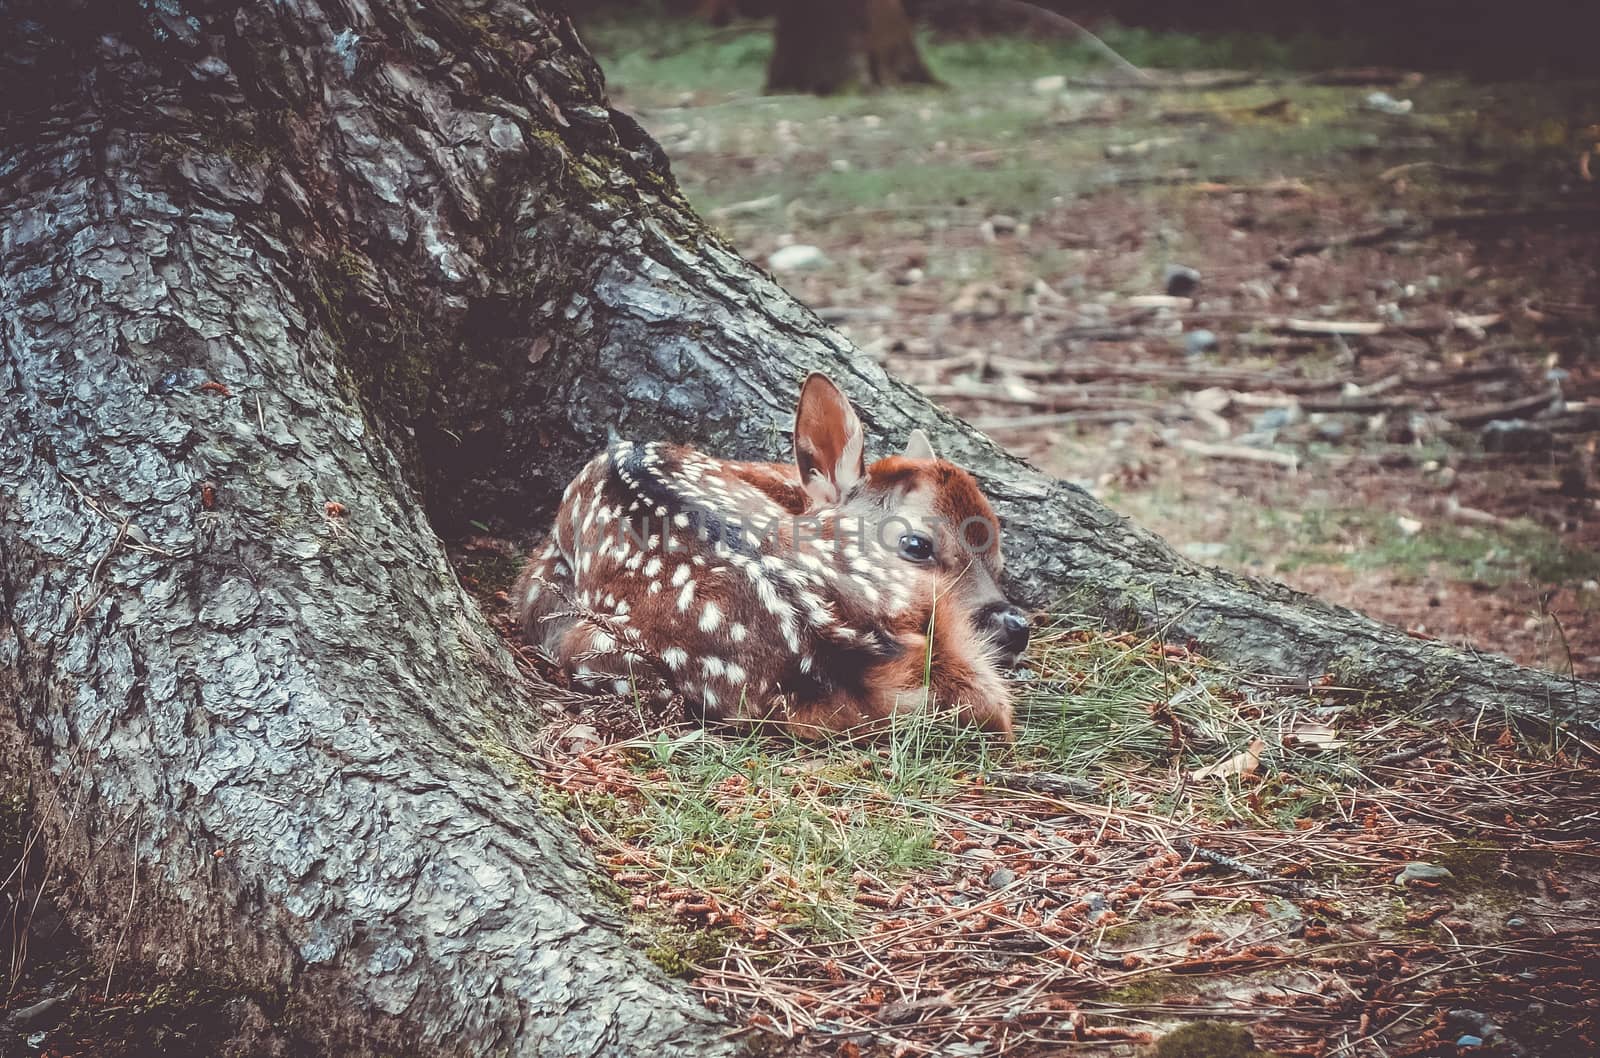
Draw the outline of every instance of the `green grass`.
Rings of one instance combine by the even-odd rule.
[[[1032,677],[1016,684],[1020,738],[1012,745],[929,714],[901,716],[882,738],[869,742],[797,743],[769,733],[735,734],[697,729],[655,732],[605,749],[621,769],[600,790],[563,788],[545,799],[593,837],[602,860],[614,870],[643,869],[675,892],[705,894],[769,916],[775,926],[825,938],[845,938],[859,927],[857,895],[865,877],[880,892],[945,866],[955,835],[1005,827],[971,802],[985,788],[1037,774],[1072,782],[1087,798],[1121,805],[1150,802],[1151,780],[1170,787],[1172,768],[1192,769],[1230,757],[1255,737],[1265,742],[1263,765],[1285,775],[1244,798],[1236,780],[1213,780],[1168,793],[1158,808],[1292,830],[1300,818],[1327,810],[1335,783],[1350,776],[1341,750],[1309,755],[1285,741],[1292,729],[1278,705],[1266,709],[1232,688],[1230,676],[1192,655],[1163,648],[1156,638],[1100,631],[1086,616],[1066,615],[1036,634],[1025,665]],[[684,944],[658,938],[663,966]],[[1182,726],[1183,746],[1173,748],[1173,722]]]
[[[1159,175],[1182,163],[1200,166],[1203,179],[1248,179],[1292,159],[1346,156],[1393,132],[1380,118],[1354,111],[1350,89],[1262,84],[1228,92],[1142,92],[1123,100],[1129,111],[1095,120],[1109,98],[1091,91],[1034,88],[1039,77],[1097,75],[1111,68],[1093,47],[1079,40],[992,36],[947,40],[925,33],[920,43],[926,59],[947,85],[945,90],[913,89],[830,98],[760,96],[772,36],[766,24],[718,31],[686,19],[592,19],[582,28],[620,105],[636,114],[673,157],[686,194],[702,213],[772,195],[780,200],[771,211],[744,217],[739,223],[767,228],[824,227],[861,208],[909,211],[971,208],[1026,216],[1129,176]],[[1112,28],[1104,37],[1136,64],[1153,68],[1323,68],[1359,58],[1348,42],[1281,40],[1245,33],[1216,38]],[[1106,146],[1175,133],[1177,146],[1108,162]],[[1227,110],[1205,129],[1152,122],[1171,110]],[[1291,96],[1295,112],[1289,121],[1251,118],[1242,108]]]
[[[1464,524],[1429,517],[1415,534],[1405,533],[1395,512],[1327,505],[1310,499],[1296,508],[1243,508],[1211,526],[1210,533],[1222,547],[1219,553],[1202,555],[1200,560],[1268,574],[1291,572],[1312,565],[1335,565],[1357,570],[1383,570],[1404,584],[1435,576],[1492,587],[1521,583],[1578,587],[1584,582],[1600,578],[1600,554],[1565,543],[1558,534],[1530,522],[1513,521],[1497,527]],[[1138,520],[1182,508],[1189,501],[1174,488],[1110,494],[1107,502]]]
[[[1299,539],[1279,566],[1290,569],[1308,562],[1335,561],[1356,569],[1384,569],[1402,580],[1415,580],[1432,573],[1444,573],[1454,578],[1494,587],[1521,580],[1552,585],[1600,577],[1600,555],[1566,545],[1555,533],[1529,523],[1515,523],[1493,528],[1439,522],[1427,524],[1415,534],[1404,533],[1395,517],[1354,509],[1308,509],[1301,517]]]
[[[701,93],[760,92],[772,47],[771,22],[754,22],[728,29],[715,29],[692,19],[628,16],[585,19],[581,27],[583,39],[599,59],[611,85],[627,89],[645,83],[653,90]],[[1261,33],[1192,34],[1109,25],[1097,27],[1096,35],[1135,66],[1160,69],[1249,69],[1270,71],[1326,68],[1372,61],[1370,49],[1354,38],[1331,38],[1309,34],[1284,37]],[[919,50],[938,77],[955,87],[1000,78],[1093,74],[1113,69],[1103,52],[1089,41],[1070,36],[1051,37],[1004,34],[951,38],[919,30]]]
[[[982,764],[983,736],[937,727],[922,716],[897,723],[884,744],[868,749],[843,744],[822,750],[765,735],[727,736],[698,731],[675,735],[664,732],[620,747],[641,778],[635,797],[582,793],[569,801],[568,815],[630,847],[649,850],[663,876],[671,882],[765,906],[788,921],[828,937],[848,935],[854,925],[853,876],[861,872],[886,879],[933,866],[943,858],[933,845],[935,831],[927,797]]]

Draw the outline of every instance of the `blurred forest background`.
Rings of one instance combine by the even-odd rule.
[[[731,242],[887,366],[1006,445],[1163,534],[1190,557],[1281,580],[1404,626],[1562,672],[1600,674],[1600,535],[1593,467],[1600,408],[1595,370],[1600,301],[1599,89],[1583,17],[1572,5],[1444,4],[1426,0],[1392,5],[1132,2],[1053,11],[1018,2],[819,4],[682,0],[675,4],[617,3],[574,11],[615,98],[664,147],[686,196]]]

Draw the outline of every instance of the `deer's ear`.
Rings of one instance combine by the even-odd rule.
[[[924,431],[919,428],[912,431],[903,454],[905,458],[920,460],[933,460],[938,458],[933,446]]]
[[[865,473],[864,433],[860,421],[848,400],[831,380],[819,373],[813,373],[805,380],[797,408],[794,438],[795,459],[804,490],[816,503],[827,504],[837,502]]]

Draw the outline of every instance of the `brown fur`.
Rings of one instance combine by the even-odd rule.
[[[675,690],[700,703],[707,719],[773,722],[806,736],[876,728],[897,713],[938,707],[1010,738],[1012,709],[991,641],[976,625],[979,613],[1005,604],[997,586],[1002,564],[997,520],[971,475],[943,460],[891,456],[864,467],[859,419],[830,381],[815,375],[806,383],[797,417],[795,465],[721,461],[684,447],[619,445],[591,462],[569,487],[546,545],[530,560],[515,591],[525,635],[582,682],[663,693]],[[724,528],[737,512],[769,532],[720,536],[680,522],[679,513],[707,511]],[[934,539],[932,559],[913,561],[896,552],[902,529]]]

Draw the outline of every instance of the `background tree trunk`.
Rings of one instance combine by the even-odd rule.
[[[595,906],[581,850],[520,782],[514,746],[534,711],[501,646],[454,578],[435,535],[481,521],[511,532],[539,527],[568,477],[615,430],[627,436],[695,441],[727,455],[780,457],[799,381],[809,369],[830,371],[853,396],[879,450],[922,424],[946,453],[976,470],[1008,524],[1008,561],[1020,599],[1143,621],[1262,672],[1307,679],[1329,671],[1412,704],[1594,720],[1597,688],[1427,643],[1281,588],[1194,566],[1077,490],[1044,478],[890,378],[701,226],[680,197],[658,148],[629,117],[607,108],[598,71],[565,20],[512,0],[190,2],[120,7],[38,1],[2,7],[5,153],[0,179],[0,627],[0,756],[27,775],[53,845],[75,875],[79,922],[98,945],[153,964],[195,966],[287,995],[291,1014],[349,1053],[403,1046],[465,1053],[711,1055],[732,1049],[719,1027],[623,942],[616,915]]]
[[[776,5],[774,49],[768,68],[766,92],[798,92],[825,95],[854,88],[937,83],[916,49],[911,23],[900,0],[780,0]]]

